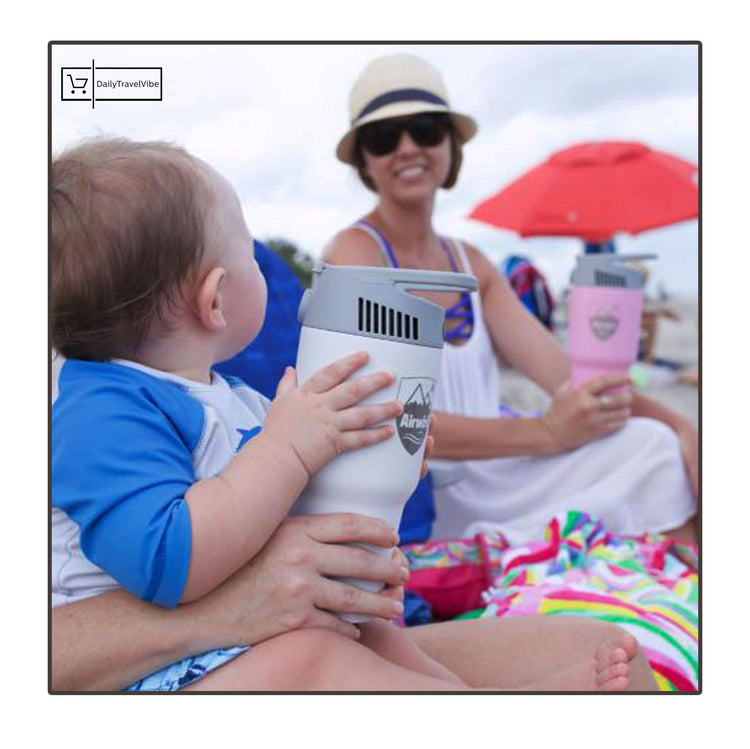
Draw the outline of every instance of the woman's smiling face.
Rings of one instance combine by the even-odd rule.
[[[362,147],[365,171],[374,184],[378,194],[382,197],[387,196],[399,202],[413,202],[433,197],[438,188],[446,182],[451,166],[451,137],[448,133],[437,146],[420,146],[411,137],[407,129],[401,133],[396,149],[382,156],[374,156],[366,147]]]

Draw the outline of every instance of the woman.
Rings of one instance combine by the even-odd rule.
[[[432,410],[438,412],[434,457],[461,462],[462,478],[436,491],[436,536],[470,536],[481,530],[501,530],[514,544],[533,540],[554,513],[566,510],[583,510],[602,519],[610,532],[622,533],[664,532],[694,542],[698,483],[698,433],[687,420],[638,393],[610,391],[629,384],[626,377],[602,376],[576,390],[567,383],[570,369],[566,355],[550,333],[524,309],[496,268],[473,246],[439,237],[431,224],[436,192],[454,186],[461,165],[462,147],[477,131],[475,120],[450,109],[441,75],[427,63],[410,55],[394,55],[373,60],[357,79],[350,96],[351,127],[336,147],[338,159],[354,167],[364,185],[377,194],[377,205],[366,217],[339,233],[327,248],[325,259],[331,263],[469,272],[478,277],[479,291],[471,294],[424,294],[446,308],[446,346]],[[498,419],[499,394],[496,359],[498,355],[551,394],[551,405],[541,418]]]

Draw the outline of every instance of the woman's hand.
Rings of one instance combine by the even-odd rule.
[[[700,442],[698,430],[691,422],[686,422],[677,429],[676,432],[680,442],[683,459],[687,473],[696,496],[699,496],[700,483],[699,482],[699,448]]]
[[[631,415],[632,394],[629,388],[631,380],[625,375],[603,375],[574,390],[568,381],[558,389],[549,408],[541,419],[551,436],[554,452],[570,450],[620,429]],[[606,392],[612,388],[627,387],[628,389],[616,393]]]
[[[288,367],[278,386],[276,397],[270,407],[262,432],[264,439],[274,439],[280,446],[291,449],[310,477],[340,452],[357,449],[388,439],[395,433],[392,425],[373,426],[379,423],[399,416],[404,407],[397,400],[366,406],[357,405],[361,400],[394,383],[393,373],[380,372],[354,379],[348,379],[370,359],[366,352],[358,352],[319,370],[304,385],[296,386],[294,369]]]
[[[432,453],[434,445],[434,438],[433,434],[436,418],[434,414],[431,414],[426,440],[425,449],[420,471],[420,480],[424,478],[429,469],[429,459]]]
[[[383,521],[353,514],[288,517],[255,558],[212,593],[189,606],[200,607],[200,614],[208,629],[220,636],[220,644],[255,643],[290,630],[314,627],[326,628],[354,638],[359,637],[359,629],[329,612],[343,611],[393,620],[402,613],[403,584],[408,577],[408,565],[404,564],[403,556],[395,553],[390,558],[374,554],[364,549],[342,545],[351,542],[371,544],[385,548],[394,547],[398,542],[397,533]],[[371,593],[336,580],[331,577],[357,577],[385,583],[387,588],[380,593]]]

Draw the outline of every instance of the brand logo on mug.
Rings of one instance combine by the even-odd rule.
[[[431,403],[436,381],[430,378],[410,377],[412,378],[401,378],[397,398],[404,406],[404,410],[397,422],[397,431],[402,444],[410,455],[414,455],[420,448],[428,431],[430,420]]]
[[[589,318],[589,326],[593,334],[601,341],[605,341],[612,337],[616,332],[620,324],[620,320],[616,313],[616,310],[600,310]]]

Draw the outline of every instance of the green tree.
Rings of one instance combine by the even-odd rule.
[[[300,249],[291,242],[283,238],[271,238],[262,240],[265,245],[272,251],[284,260],[293,271],[302,284],[305,289],[311,287],[312,272],[315,262],[312,257]]]

